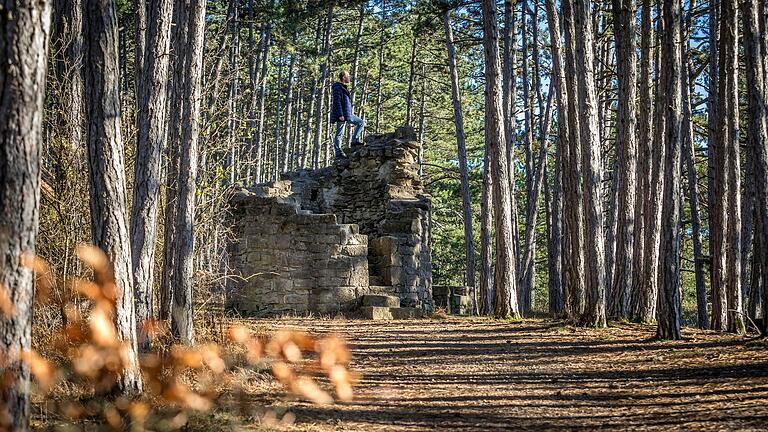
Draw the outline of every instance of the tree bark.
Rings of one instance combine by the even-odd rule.
[[[383,92],[382,84],[384,63],[385,34],[386,30],[386,0],[382,0],[381,5],[381,10],[380,37],[378,53],[378,67],[377,90],[375,117],[375,133],[380,133],[381,111]]]
[[[153,298],[155,253],[157,234],[157,216],[159,204],[162,153],[167,129],[166,117],[167,99],[167,87],[172,14],[172,0],[158,0],[152,2],[147,19],[146,44],[141,70],[142,75],[138,82],[138,119],[133,198],[130,233],[131,237],[132,262],[138,341],[140,351],[147,351],[150,347],[150,338],[143,324],[153,318]]]
[[[360,4],[360,10],[358,19],[357,28],[354,45],[354,51],[351,75],[352,80],[351,87],[351,101],[354,108],[355,104],[358,84],[358,74],[361,42],[366,6],[367,1]]]
[[[646,232],[650,227],[645,223],[649,219],[647,213],[650,209],[650,201],[655,194],[650,193],[652,177],[651,161],[654,150],[652,139],[653,133],[653,87],[651,83],[652,75],[652,45],[653,37],[652,0],[642,0],[641,25],[639,103],[642,108],[638,113],[638,154],[645,156],[639,158],[637,164],[636,205],[634,211],[635,229],[634,233],[633,270],[631,290],[630,295],[631,305],[630,310],[631,318],[636,321],[642,321],[646,318],[640,314],[640,293],[644,286],[646,269]]]
[[[665,179],[664,183],[662,216],[663,226],[660,249],[660,293],[658,297],[658,320],[657,337],[661,339],[681,339],[682,306],[681,302],[680,257],[681,235],[680,231],[681,205],[680,193],[681,189],[681,146],[682,142],[681,131],[682,120],[681,87],[681,76],[683,65],[681,55],[681,0],[667,0],[663,6],[663,14],[664,26],[662,44],[661,92],[664,96],[663,113],[665,117],[664,145],[666,146],[664,169]]]
[[[692,239],[694,251],[694,264],[697,306],[697,326],[702,329],[706,329],[709,325],[707,307],[707,290],[706,286],[701,228],[701,220],[698,185],[698,177],[695,165],[695,144],[693,138],[693,129],[691,99],[692,90],[694,83],[691,82],[691,69],[688,46],[691,28],[692,13],[695,3],[692,3],[687,14],[682,44],[682,80],[681,87],[683,95],[683,101],[682,152],[687,172],[689,192],[689,204],[691,213],[692,233]]]
[[[115,281],[118,291],[116,302],[116,324],[119,338],[127,344],[127,364],[121,378],[121,386],[127,393],[140,392],[142,388],[142,379],[138,363],[133,284],[131,273],[131,258],[130,241],[126,218],[127,213],[125,175],[119,94],[117,12],[114,0],[85,0],[85,29],[86,51],[84,61],[86,105],[88,109],[88,122],[87,126],[91,222],[93,242],[105,252],[113,267]]]
[[[461,184],[464,231],[466,267],[466,280],[468,286],[475,287],[475,263],[474,240],[472,217],[472,210],[470,198],[470,189],[466,150],[465,134],[460,91],[460,87],[455,50],[453,42],[453,33],[450,18],[450,11],[444,11],[443,16],[443,21],[446,38],[446,44],[450,76],[455,128],[456,128],[457,150],[459,165]]]
[[[485,135],[486,145],[491,155],[494,181],[493,195],[494,221],[496,237],[496,265],[494,285],[494,310],[498,317],[519,318],[519,311],[515,286],[515,262],[513,249],[514,235],[512,228],[512,217],[511,210],[514,206],[514,198],[509,189],[509,168],[506,151],[506,144],[503,120],[499,50],[498,45],[498,29],[496,3],[491,0],[482,0],[483,41],[485,61]]]
[[[605,309],[605,247],[603,227],[603,207],[601,197],[601,165],[600,146],[597,123],[597,101],[594,85],[594,72],[593,33],[591,25],[591,15],[589,4],[582,0],[574,0],[573,5],[576,35],[576,57],[583,60],[576,63],[580,120],[580,136],[582,149],[582,162],[584,169],[584,186],[585,194],[584,203],[586,226],[585,238],[586,302],[585,313],[581,321],[584,326],[602,327],[606,326]]]
[[[720,3],[718,66],[719,75],[718,84],[717,128],[713,145],[715,199],[711,230],[713,238],[712,321],[712,329],[744,333],[744,327],[740,280],[741,272],[741,222],[738,105],[738,8],[735,0],[725,0]]]
[[[182,138],[179,156],[179,191],[176,215],[176,252],[174,258],[174,290],[171,327],[174,335],[186,344],[193,344],[195,335],[193,321],[193,312],[192,308],[195,207],[195,198],[198,162],[199,123],[202,80],[203,45],[205,26],[205,16],[206,0],[191,0],[188,17],[187,32],[188,44],[185,51],[185,67],[187,75],[183,91],[184,107],[182,121]]]
[[[264,121],[266,106],[266,86],[268,74],[267,75],[269,60],[269,53],[272,41],[272,27],[271,23],[267,23],[261,50],[261,71],[258,77],[258,113],[257,127],[252,130],[251,145],[253,153],[251,156],[254,162],[254,184],[263,180],[263,169],[262,165],[263,161],[262,155],[263,151],[264,131]]]
[[[636,25],[636,8],[634,0],[613,0],[614,30],[616,45],[616,59],[619,90],[618,95],[617,134],[616,142],[618,169],[613,174],[619,178],[618,197],[618,216],[617,221],[618,235],[616,245],[614,278],[605,282],[613,285],[611,306],[609,314],[616,319],[627,319],[629,315],[632,279],[633,273],[634,213],[636,202],[637,157],[636,120],[637,45],[635,41]]]
[[[565,69],[568,117],[569,122],[568,129],[569,134],[567,155],[563,153],[564,179],[564,206],[567,210],[565,216],[566,238],[568,255],[565,265],[567,302],[569,318],[573,321],[579,321],[585,309],[585,279],[584,230],[583,189],[581,185],[581,138],[578,96],[577,97],[575,31],[572,1],[562,1],[565,48]]]
[[[319,92],[318,90],[315,118],[315,130],[313,151],[312,166],[316,169],[320,167],[321,147],[323,140],[323,119],[325,114],[326,89],[325,85],[328,78],[329,57],[330,49],[330,36],[333,20],[333,12],[334,6],[331,2],[328,7],[325,22],[325,26],[321,56],[323,62],[320,67],[320,71]]]
[[[568,273],[571,255],[569,238],[564,233],[564,225],[565,220],[563,187],[564,179],[564,158],[568,156],[569,146],[569,105],[561,43],[560,19],[557,6],[553,0],[547,0],[546,5],[552,53],[552,79],[557,102],[558,128],[557,146],[555,156],[555,173],[552,218],[552,241],[554,245],[549,254],[550,264],[550,313],[556,316],[565,313],[568,302],[568,291],[565,286],[568,282],[563,273]]]
[[[413,105],[414,99],[413,95],[416,59],[418,44],[418,36],[415,26],[412,30],[413,32],[409,65],[409,73],[408,88],[406,96],[406,120],[405,124],[408,126],[413,126]]]
[[[768,292],[766,288],[768,281],[768,202],[768,82],[768,73],[765,58],[768,47],[768,35],[764,26],[766,22],[765,13],[766,4],[757,0],[745,0],[743,9],[744,13],[744,27],[747,103],[748,131],[747,140],[750,151],[748,159],[753,159],[752,181],[754,184],[755,200],[754,214],[755,224],[754,248],[749,300],[749,315],[755,318],[760,310],[764,325],[763,332],[768,334],[768,307],[766,303],[768,296],[760,298],[761,291]]]
[[[4,61],[0,63],[0,289],[6,292],[16,312],[8,315],[0,314],[0,350],[4,357],[0,373],[7,378],[0,393],[0,401],[5,411],[1,427],[16,431],[25,431],[29,429],[30,401],[30,368],[19,360],[18,355],[32,347],[32,314],[34,290],[34,275],[32,269],[21,264],[21,257],[28,254],[34,255],[40,210],[40,160],[42,148],[43,107],[51,17],[51,3],[47,1],[19,1],[2,4],[5,18],[0,26],[0,56]],[[13,23],[6,19],[13,16]]]

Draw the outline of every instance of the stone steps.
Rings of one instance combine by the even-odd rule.
[[[364,319],[379,320],[388,320],[411,319],[421,318],[423,316],[423,312],[421,309],[405,307],[404,308],[398,307],[363,306],[359,309]]]
[[[388,295],[395,295],[394,286],[380,285],[373,285],[372,282],[369,286],[369,294]]]
[[[367,294],[360,297],[361,307],[366,307],[370,306],[375,307],[381,307],[396,308],[400,307],[400,301],[399,297],[390,295],[376,294]]]

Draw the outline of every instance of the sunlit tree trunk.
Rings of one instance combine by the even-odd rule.
[[[1,427],[16,431],[26,431],[29,427],[30,403],[30,372],[28,367],[18,361],[20,353],[32,347],[32,312],[34,292],[34,275],[32,270],[22,264],[21,257],[26,254],[35,254],[35,249],[40,209],[40,162],[42,146],[43,105],[51,18],[51,3],[47,1],[18,1],[5,7],[2,14],[15,17],[12,26],[6,19],[0,26],[0,56],[4,61],[0,63],[0,175],[0,287],[7,295],[16,312],[11,315],[0,314],[0,350],[4,356],[0,370],[5,380],[0,393],[0,402],[5,410]]]
[[[636,8],[634,0],[613,0],[614,30],[616,45],[616,59],[619,90],[618,97],[617,130],[616,148],[618,169],[614,172],[614,176],[618,176],[618,207],[616,252],[613,279],[605,282],[613,284],[610,314],[615,319],[625,319],[629,317],[631,288],[633,272],[634,215],[636,200],[637,159],[636,122],[637,45],[635,41],[636,23]]]
[[[457,149],[461,182],[463,218],[464,228],[466,271],[467,286],[475,287],[475,261],[474,240],[472,218],[472,210],[470,198],[470,188],[468,172],[464,126],[460,91],[460,87],[455,49],[453,43],[453,34],[450,19],[450,12],[443,12],[443,21],[445,32],[450,76],[455,128],[456,127]]]
[[[552,228],[551,241],[555,244],[550,251],[550,312],[554,315],[560,315],[565,312],[568,301],[565,273],[567,273],[571,255],[569,237],[565,234],[564,225],[565,219],[563,186],[564,178],[564,159],[567,155],[569,150],[569,112],[565,73],[561,42],[560,18],[557,6],[554,0],[547,0],[546,5],[552,53],[552,78],[557,104],[557,122],[558,132],[555,159],[554,192],[552,210]]]
[[[130,239],[127,224],[127,204],[120,103],[119,98],[117,11],[114,0],[86,0],[84,5],[86,53],[84,58],[85,96],[88,115],[87,125],[91,222],[93,242],[104,251],[112,264],[118,293],[116,301],[116,324],[119,338],[127,343],[127,364],[121,378],[121,385],[124,391],[131,393],[142,391],[142,378],[139,369],[137,353],[136,322],[131,261]]]
[[[199,125],[202,79],[203,46],[205,27],[205,16],[206,0],[191,0],[188,13],[187,38],[188,44],[185,51],[185,67],[187,74],[183,91],[184,107],[182,118],[182,137],[179,155],[179,187],[176,216],[176,251],[174,259],[175,268],[173,274],[174,288],[171,329],[174,335],[186,344],[193,344],[195,336],[193,321],[192,299],[195,210],[195,197],[198,162]]]
[[[756,198],[754,211],[755,223],[754,251],[752,265],[752,278],[749,291],[749,315],[755,319],[760,311],[765,326],[762,330],[768,334],[768,326],[766,302],[768,298],[761,298],[761,291],[766,291],[768,268],[768,159],[768,90],[766,83],[768,72],[765,68],[768,62],[764,62],[768,45],[768,35],[765,31],[766,18],[761,19],[765,13],[765,5],[755,0],[745,0],[744,5],[745,60],[747,76],[748,118],[748,131],[747,138],[751,153],[748,157],[753,159],[753,172]]]
[[[594,85],[593,42],[593,31],[591,25],[590,5],[582,0],[574,0],[573,5],[576,40],[576,58],[582,60],[576,62],[580,119],[580,132],[585,195],[584,203],[586,227],[584,248],[585,252],[585,283],[586,302],[585,313],[581,321],[584,325],[598,327],[606,326],[605,311],[605,247],[603,227],[603,207],[601,197],[601,160],[597,121],[597,102]]]
[[[515,286],[516,281],[513,248],[513,237],[511,208],[514,208],[514,199],[509,190],[509,169],[506,151],[503,119],[498,32],[497,12],[495,1],[483,0],[481,4],[483,16],[483,43],[485,58],[485,80],[486,85],[485,98],[485,138],[487,148],[491,155],[494,181],[493,194],[494,222],[496,237],[496,264],[494,286],[494,311],[498,317],[520,317]]]
[[[572,0],[562,1],[565,48],[565,66],[566,88],[568,104],[569,136],[568,153],[563,155],[564,177],[565,215],[566,239],[569,245],[569,255],[565,265],[568,314],[570,319],[574,321],[580,320],[585,308],[585,271],[584,236],[583,189],[581,185],[581,138],[578,96],[577,97],[575,30]]]
[[[691,99],[694,83],[691,82],[691,68],[688,48],[692,19],[692,11],[696,1],[693,1],[687,13],[682,41],[682,80],[681,85],[683,100],[682,153],[687,175],[692,229],[692,239],[694,251],[694,264],[697,306],[697,324],[699,328],[706,329],[709,325],[707,306],[707,299],[702,238],[701,232],[702,228],[700,209],[698,183],[698,176],[695,165],[695,145],[693,137],[693,129]]]
[[[166,115],[167,103],[167,88],[172,15],[172,0],[158,0],[152,2],[148,11],[146,33],[141,72],[142,76],[137,80],[139,97],[138,101],[137,136],[132,207],[130,232],[131,236],[132,262],[138,341],[140,351],[147,351],[151,345],[144,323],[154,317],[153,308],[154,269],[157,232],[157,223],[161,178],[162,150],[165,143],[167,127]]]
[[[658,320],[657,337],[661,339],[680,339],[682,319],[680,266],[681,238],[680,226],[681,214],[681,128],[682,124],[681,79],[683,64],[681,56],[681,0],[667,0],[663,6],[664,27],[662,41],[662,60],[660,92],[664,95],[662,108],[665,119],[665,127],[663,143],[666,147],[664,167],[665,180],[663,193],[662,228],[660,251],[660,292],[658,298]]]

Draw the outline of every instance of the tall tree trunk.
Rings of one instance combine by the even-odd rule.
[[[183,92],[184,106],[182,121],[182,137],[179,155],[179,191],[176,218],[176,253],[174,259],[174,296],[171,325],[173,334],[187,344],[193,344],[195,335],[193,323],[192,301],[195,206],[195,199],[198,159],[199,125],[203,60],[206,0],[191,0],[189,8],[187,31],[188,44],[185,51],[185,67],[187,74]]]
[[[683,110],[682,143],[682,150],[684,161],[687,171],[688,187],[692,226],[692,239],[694,251],[694,267],[696,288],[697,310],[697,324],[699,328],[706,329],[709,325],[707,307],[707,293],[704,269],[704,262],[701,229],[701,221],[698,186],[698,177],[695,165],[695,145],[693,137],[693,129],[691,99],[694,84],[691,77],[691,67],[689,57],[689,41],[693,12],[696,2],[692,2],[687,14],[682,42],[682,82],[681,82]]]
[[[315,131],[313,151],[312,167],[316,169],[320,167],[321,161],[321,146],[324,140],[322,131],[323,121],[325,113],[325,104],[327,96],[327,92],[325,87],[328,76],[330,45],[330,36],[333,20],[333,10],[334,6],[332,2],[328,7],[325,22],[325,26],[321,56],[323,62],[320,66],[320,71],[319,92],[318,90],[315,118]]]
[[[711,230],[713,238],[712,323],[713,329],[744,333],[740,279],[741,273],[741,221],[738,104],[738,7],[735,0],[725,0],[720,2],[718,86],[717,127],[713,149],[715,164],[715,198],[713,220]]]
[[[629,311],[633,320],[641,321],[646,318],[640,316],[640,293],[644,286],[646,269],[646,231],[650,228],[646,223],[651,200],[656,194],[650,192],[652,178],[651,161],[654,148],[652,140],[653,130],[653,113],[652,58],[653,24],[652,26],[652,0],[642,0],[641,27],[639,83],[639,103],[642,108],[638,113],[638,154],[643,156],[638,159],[636,171],[637,182],[635,192],[637,199],[634,211],[635,228],[634,232],[633,271],[630,296],[631,306]]]
[[[470,190],[467,161],[465,137],[458,71],[456,61],[455,49],[453,43],[453,34],[450,19],[450,11],[444,11],[443,16],[443,22],[445,31],[451,87],[454,116],[455,123],[461,184],[464,231],[466,268],[466,280],[468,286],[475,287],[475,263],[474,240],[472,218],[472,210],[470,198]]]
[[[681,339],[681,327],[682,317],[680,267],[681,235],[680,231],[681,209],[681,147],[682,141],[681,132],[682,118],[681,95],[681,77],[683,65],[681,54],[681,0],[669,0],[664,2],[663,11],[664,28],[662,42],[661,92],[664,96],[663,113],[665,117],[664,145],[666,146],[664,169],[665,179],[664,183],[662,216],[663,226],[660,249],[660,293],[658,297],[658,320],[657,337],[661,339]]]
[[[281,98],[283,82],[283,72],[285,49],[281,47],[278,57],[278,72],[275,95],[275,115],[274,132],[273,153],[274,161],[272,165],[272,180],[277,181],[279,176],[280,156],[281,141],[280,139],[281,121]]]
[[[568,237],[563,231],[565,218],[563,186],[564,180],[564,160],[567,156],[569,151],[569,106],[561,41],[560,19],[557,6],[553,0],[547,0],[546,5],[552,53],[552,79],[556,96],[558,121],[557,120],[558,131],[557,146],[555,156],[555,174],[552,219],[552,240],[554,246],[549,255],[550,263],[550,312],[554,315],[562,315],[566,310],[566,306],[569,302],[568,297],[569,280],[561,273],[570,267],[571,245]]]
[[[481,245],[480,268],[480,296],[479,313],[483,315],[491,315],[494,311],[493,303],[495,295],[494,291],[492,258],[493,254],[492,246],[493,218],[493,205],[492,201],[493,195],[493,184],[491,156],[486,145],[483,160],[483,179],[481,197],[481,228],[480,241]]]
[[[765,60],[768,38],[764,28],[767,18],[761,19],[765,13],[765,1],[762,5],[756,0],[745,0],[744,5],[745,60],[747,76],[748,124],[749,133],[746,138],[752,154],[747,158],[753,158],[753,173],[756,197],[754,210],[755,224],[754,248],[749,303],[749,316],[756,318],[759,310],[766,327],[762,331],[768,333],[768,325],[766,299],[761,298],[761,291],[766,291],[768,280],[768,234],[768,171],[768,89],[766,81],[768,74]]]
[[[377,90],[375,117],[375,133],[380,133],[381,113],[381,109],[383,93],[382,83],[383,76],[384,58],[386,23],[386,0],[382,0],[381,5],[381,9],[380,38],[378,52],[378,67]]]
[[[413,126],[413,105],[414,99],[413,95],[415,71],[416,57],[418,45],[418,34],[414,25],[413,32],[411,50],[409,65],[409,73],[408,88],[406,98],[406,120],[405,124],[408,126]]]
[[[591,25],[591,13],[588,3],[582,0],[574,0],[573,5],[576,35],[576,57],[583,60],[576,63],[580,114],[580,136],[582,148],[582,161],[584,169],[585,210],[586,230],[585,236],[586,304],[585,313],[581,321],[584,325],[596,327],[606,326],[605,311],[605,247],[603,227],[603,207],[601,197],[601,165],[600,146],[597,123],[597,102],[594,85],[593,44],[593,33]]]
[[[361,42],[366,6],[367,2],[362,2],[360,5],[360,10],[358,19],[357,28],[354,45],[354,51],[351,75],[352,80],[351,87],[351,97],[352,105],[355,106],[358,87],[358,74]]]
[[[40,209],[40,160],[42,148],[43,105],[51,18],[51,3],[47,1],[18,1],[4,7],[3,14],[14,18],[12,23],[6,20],[0,25],[0,55],[4,60],[0,65],[0,153],[0,289],[6,293],[15,310],[14,314],[4,315],[0,313],[0,350],[3,354],[3,365],[0,371],[6,380],[0,393],[0,401],[5,411],[1,427],[16,431],[26,431],[29,427],[30,403],[30,372],[28,366],[18,361],[20,353],[32,347],[32,312],[34,292],[34,275],[32,269],[22,265],[20,258],[28,253],[34,256]]]
[[[157,233],[157,218],[160,191],[162,150],[166,136],[167,127],[166,120],[168,70],[172,15],[172,0],[158,0],[152,2],[147,19],[146,45],[142,62],[142,76],[138,81],[138,118],[133,200],[130,231],[131,239],[132,263],[138,342],[140,351],[148,351],[151,341],[143,323],[154,318],[153,307],[154,268]]]
[[[550,92],[547,101],[547,107],[542,122],[544,126],[539,137],[540,144],[538,160],[535,172],[532,172],[533,182],[529,191],[529,202],[527,207],[525,236],[523,246],[522,270],[524,274],[520,279],[523,285],[521,291],[527,303],[524,313],[532,312],[534,307],[533,296],[535,284],[535,238],[538,215],[539,199],[545,179],[549,129],[552,113],[553,92]]]
[[[634,213],[636,202],[637,174],[636,103],[637,61],[635,36],[636,30],[636,6],[634,0],[613,0],[614,25],[617,71],[619,85],[617,123],[616,155],[618,168],[613,174],[619,178],[618,197],[618,217],[617,221],[618,235],[616,246],[614,278],[605,283],[613,283],[610,316],[619,319],[627,319],[629,315],[632,278],[633,274]]]
[[[231,38],[231,44],[229,52],[230,76],[228,95],[228,146],[230,155],[229,158],[229,180],[230,184],[234,184],[238,179],[238,149],[239,145],[237,131],[239,128],[238,122],[239,116],[237,101],[239,89],[239,67],[238,62],[240,49],[239,6],[237,1],[231,0],[230,8],[231,14],[231,20],[227,20],[230,26]]]
[[[534,233],[535,223],[532,227],[529,217],[537,212],[537,203],[532,201],[534,179],[533,130],[533,112],[530,90],[529,57],[527,0],[522,0],[521,5],[521,26],[522,60],[521,69],[524,128],[525,183],[527,200],[526,207],[526,219],[522,250],[518,251],[523,255],[519,269],[518,297],[519,297],[521,313],[526,314],[533,310],[533,287],[535,280],[533,261],[525,258],[535,255],[535,250],[528,251],[529,248],[535,249],[535,241],[528,242],[529,233]]]
[[[518,318],[519,314],[516,289],[515,266],[514,261],[512,219],[511,210],[514,206],[514,198],[509,189],[509,178],[510,172],[506,151],[502,104],[500,66],[498,43],[498,29],[496,3],[491,0],[481,1],[483,17],[483,42],[485,58],[485,134],[486,146],[491,154],[494,182],[493,195],[494,221],[496,237],[496,267],[494,285],[494,308],[496,316]]]
[[[268,75],[269,56],[272,40],[272,27],[271,23],[267,23],[261,50],[261,71],[258,76],[258,113],[257,126],[252,130],[251,143],[251,148],[253,152],[252,157],[254,165],[254,184],[263,180],[263,169],[262,164],[264,161],[262,155],[263,153],[264,131],[266,104],[266,87]]]
[[[645,230],[644,247],[643,272],[637,292],[633,320],[641,322],[652,322],[656,317],[656,313],[658,293],[660,240],[662,220],[662,192],[664,188],[664,164],[666,148],[663,144],[665,115],[663,109],[657,109],[654,113],[654,122],[652,137],[652,157],[650,169],[651,173],[649,187],[647,192],[649,197],[646,203],[644,226]],[[657,87],[655,98],[657,107],[664,107],[664,96]],[[657,40],[663,35],[664,27],[663,20],[659,19],[658,24]],[[661,73],[662,66],[657,58],[655,67],[657,80]],[[657,3],[657,7],[661,7],[661,3]]]
[[[159,319],[168,321],[171,317],[173,298],[173,272],[175,268],[174,259],[176,248],[176,234],[175,227],[178,191],[179,161],[179,149],[181,145],[181,132],[179,128],[169,126],[167,133],[166,159],[167,167],[165,194],[164,221],[163,261],[159,305]],[[177,101],[176,109],[169,109],[169,125],[177,125],[181,123],[184,106],[183,92],[187,75],[185,68],[185,48],[187,44],[187,33],[186,28],[188,8],[188,0],[174,2],[172,33],[171,32],[171,73],[168,91],[170,106],[171,101]]]
[[[61,118],[60,124],[67,132],[59,131],[67,136],[71,148],[84,148],[83,134],[84,122],[83,55],[84,44],[83,35],[83,15],[82,0],[55,0],[53,17],[54,21],[54,33],[51,40],[52,52],[57,53],[56,80],[63,89],[63,96],[64,102],[59,110]]]
[[[572,0],[562,2],[564,31],[566,65],[565,69],[568,116],[569,123],[568,127],[569,137],[568,153],[563,156],[564,171],[567,175],[564,184],[565,199],[564,206],[567,210],[565,217],[566,235],[568,246],[569,256],[565,266],[566,270],[566,279],[567,301],[569,316],[572,321],[579,321],[585,309],[585,292],[586,286],[585,277],[584,230],[583,189],[581,185],[581,138],[578,96],[577,97],[575,31]]]
[[[287,76],[287,86],[285,104],[285,113],[284,128],[282,140],[282,147],[281,151],[282,155],[279,166],[278,175],[278,179],[280,174],[289,170],[290,168],[289,164],[290,158],[289,150],[292,145],[292,139],[294,139],[291,133],[293,107],[294,103],[294,93],[297,58],[296,54],[291,54],[288,67]]]
[[[88,150],[91,222],[93,242],[105,252],[113,267],[115,281],[118,291],[116,302],[116,324],[119,338],[127,344],[127,364],[121,379],[121,385],[125,392],[140,392],[142,388],[142,379],[138,363],[133,284],[131,273],[131,258],[130,241],[126,218],[127,213],[125,175],[119,94],[117,13],[114,0],[85,0],[85,26],[86,54],[84,60],[86,106],[88,107]]]

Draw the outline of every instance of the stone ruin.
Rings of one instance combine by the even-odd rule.
[[[350,151],[348,157],[327,168],[284,174],[281,180],[240,191],[232,197],[231,225],[235,239],[229,246],[230,261],[235,273],[227,289],[226,307],[245,316],[270,316],[284,314],[334,314],[360,308],[368,318],[397,318],[412,317],[433,311],[430,235],[431,198],[426,194],[418,172],[418,147],[411,130],[403,128],[392,134],[368,136],[366,145]]]

